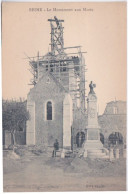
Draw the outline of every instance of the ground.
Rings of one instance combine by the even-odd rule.
[[[3,178],[4,182],[4,193],[9,191],[13,192],[17,191],[23,191],[21,192],[30,191],[32,192],[37,191],[95,191],[106,191],[113,190],[121,191],[126,190],[126,177],[125,179],[126,168],[125,159],[122,159],[111,161],[103,159],[96,159],[90,160],[92,159],[79,158],[77,154],[72,155],[69,157],[63,159],[59,157],[53,158],[52,155],[52,150],[41,150],[37,148],[33,150],[30,148],[25,147],[21,147],[16,150],[17,155],[12,153],[12,151],[4,151],[3,164],[4,169],[4,174]]]

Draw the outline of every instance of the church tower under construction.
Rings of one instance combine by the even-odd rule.
[[[33,76],[30,83],[35,86],[29,91],[28,97],[28,108],[30,115],[30,119],[27,124],[27,144],[38,144],[42,143],[42,141],[49,145],[53,144],[54,139],[58,139],[60,141],[60,145],[64,148],[64,143],[66,140],[66,134],[71,136],[69,137],[70,144],[76,144],[77,142],[76,134],[80,133],[79,134],[84,142],[85,136],[86,115],[85,94],[85,76],[86,68],[85,61],[83,55],[85,52],[81,52],[81,46],[73,46],[65,47],[63,34],[64,30],[63,24],[65,20],[59,20],[55,15],[54,19],[48,19],[48,22],[50,22],[51,30],[51,43],[50,41],[51,51],[43,56],[39,56],[39,52],[36,58],[29,58],[30,70]],[[67,123],[66,115],[69,115],[69,123]],[[62,119],[57,118],[58,111]],[[68,129],[70,132],[63,128],[68,125]],[[49,128],[53,128],[54,133],[49,131],[53,130]],[[51,115],[51,119],[49,119],[48,117],[48,115]],[[60,101],[55,102],[57,98]],[[51,90],[52,92],[51,96],[50,96]],[[66,103],[65,99],[68,99]],[[32,137],[33,141],[30,141]],[[64,105],[68,104],[69,106]],[[43,103],[45,104],[43,107]],[[40,113],[44,113],[44,115]],[[40,137],[42,140],[40,141]]]

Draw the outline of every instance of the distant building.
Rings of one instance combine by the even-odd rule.
[[[126,131],[127,127],[126,118],[126,102],[124,101],[113,101],[108,103],[103,114],[98,117],[99,119],[99,124],[101,128],[101,138],[105,145],[121,145],[126,144]]]

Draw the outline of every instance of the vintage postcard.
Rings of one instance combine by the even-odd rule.
[[[126,2],[71,2],[61,3],[54,2],[44,3],[2,2],[2,108],[3,128],[2,132],[3,138],[3,188],[4,192],[25,192],[64,191],[126,191],[126,127],[126,54],[126,37],[127,39],[126,24],[127,17],[126,8]]]

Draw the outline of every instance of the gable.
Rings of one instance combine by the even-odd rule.
[[[46,73],[43,77],[40,78],[40,79],[34,87],[34,88],[31,89],[28,95],[32,95],[33,97],[36,96],[40,97],[43,96],[49,97],[50,96],[56,96],[61,95],[67,93],[67,91],[65,89],[57,80],[51,73],[47,72]]]

